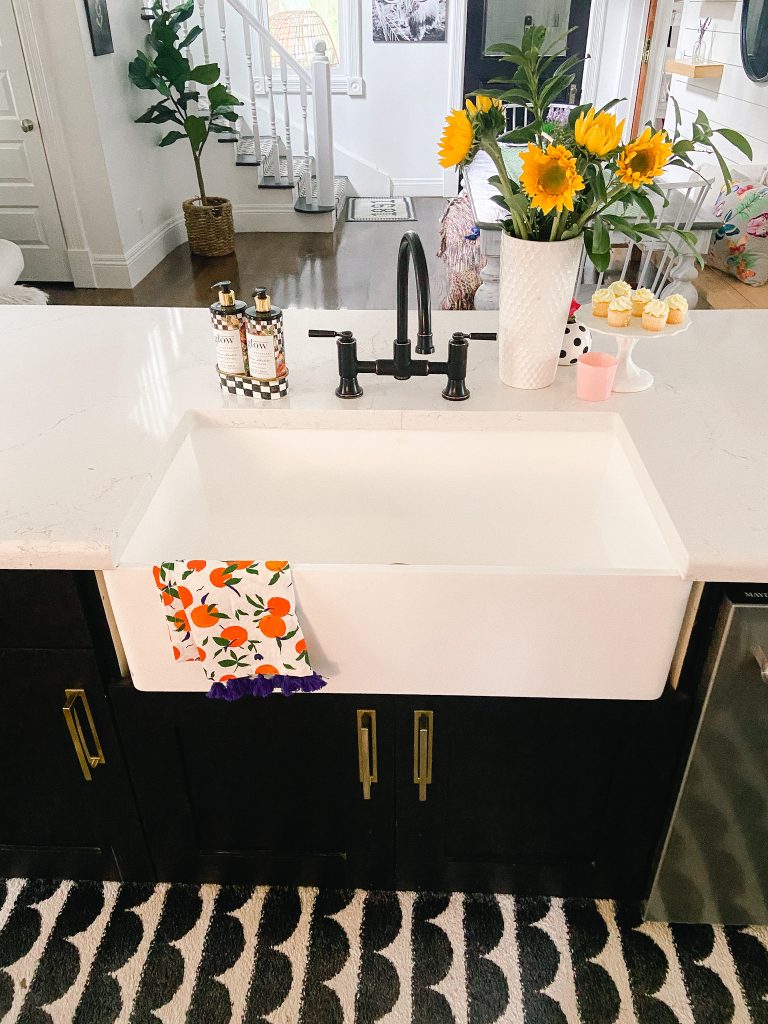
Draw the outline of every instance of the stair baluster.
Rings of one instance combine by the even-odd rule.
[[[230,65],[227,42],[226,12],[225,5],[225,0],[218,0],[218,8],[220,32],[222,47],[222,68],[227,89],[231,91],[231,84]]]
[[[209,47],[207,30],[206,25],[206,12],[205,8],[206,0],[197,0],[198,15],[202,31],[201,36],[203,51],[203,61],[205,64],[209,63]]]
[[[268,72],[265,77],[268,97],[271,141],[269,159],[270,168],[267,172],[276,179],[280,179],[280,164],[276,122],[276,114],[274,96],[274,72],[271,60],[271,50],[270,53],[270,60],[268,68]]]
[[[290,118],[288,87],[288,67],[284,57],[280,56],[280,71],[283,94],[283,116],[285,136],[284,140],[286,153],[286,167],[285,182],[290,185],[294,185],[294,170],[292,148]]]
[[[259,129],[256,96],[256,85],[254,75],[253,50],[252,43],[252,30],[249,23],[243,18],[244,42],[248,75],[249,94],[254,145],[254,154],[257,161],[261,162],[260,134]]]
[[[299,180],[299,196],[308,202],[312,202],[312,162],[310,157],[309,144],[308,117],[308,108],[307,85],[303,78],[299,81],[303,137],[303,172]]]

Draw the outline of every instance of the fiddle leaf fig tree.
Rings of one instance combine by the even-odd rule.
[[[193,14],[194,0],[184,0],[169,11],[164,11],[159,0],[153,4],[153,17],[147,42],[147,52],[139,51],[129,65],[129,78],[138,89],[158,92],[162,98],[136,119],[137,123],[178,125],[163,136],[158,145],[164,147],[186,138],[191,148],[202,205],[209,205],[201,165],[202,152],[211,134],[229,133],[238,116],[234,108],[243,104],[219,80],[221,72],[217,62],[193,66],[188,57],[188,47],[203,32],[199,26],[188,28],[186,24]],[[197,86],[207,87],[207,110],[199,106],[200,92]]]

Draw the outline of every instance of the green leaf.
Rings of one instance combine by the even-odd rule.
[[[641,210],[646,218],[650,221],[655,220],[656,215],[656,211],[654,206],[650,199],[640,190],[633,190],[631,194],[631,199]]]
[[[218,63],[210,63],[201,65],[191,69],[188,76],[188,80],[204,85],[213,85],[220,78],[220,69]]]
[[[610,235],[603,222],[601,216],[596,216],[592,224],[593,240],[592,244],[594,253],[603,254],[601,253],[610,252]]]
[[[184,125],[187,135],[194,150],[199,151],[205,143],[207,136],[207,124],[205,119],[197,115],[190,115],[185,118]]]
[[[533,123],[523,127],[517,128],[510,131],[499,137],[500,142],[516,144],[535,141],[537,130]]]
[[[175,85],[180,82],[182,87],[190,75],[190,66],[188,60],[177,50],[171,49],[157,55],[155,62],[156,69],[167,81]]]
[[[220,637],[212,637],[213,641],[220,647],[225,648],[229,647],[229,641]]]
[[[753,151],[750,143],[745,137],[735,130],[728,128],[715,129],[715,134],[719,134],[746,156],[749,160],[753,160]]]
[[[202,34],[202,28],[199,26],[194,26],[186,36],[178,44],[180,48],[186,48],[190,46],[192,42]]]
[[[280,572],[276,572],[269,581],[269,586],[273,585],[278,581],[280,577]]]
[[[165,147],[187,137],[184,133],[174,130],[166,134],[161,140],[159,144],[160,147]]]

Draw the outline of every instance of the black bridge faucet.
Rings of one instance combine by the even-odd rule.
[[[347,399],[361,397],[364,392],[358,381],[358,374],[369,373],[394,377],[399,380],[407,380],[414,376],[446,375],[448,379],[442,393],[443,398],[452,401],[462,401],[471,397],[466,385],[468,339],[495,340],[496,333],[454,333],[449,341],[448,360],[443,362],[412,358],[410,340],[408,336],[408,284],[409,262],[413,263],[416,282],[418,316],[417,355],[429,355],[435,351],[432,340],[430,286],[425,254],[419,235],[411,230],[403,235],[399,246],[397,268],[397,332],[394,342],[393,359],[361,360],[357,359],[357,343],[351,331],[309,330],[309,337],[333,337],[337,338],[339,384],[335,390],[336,397]]]

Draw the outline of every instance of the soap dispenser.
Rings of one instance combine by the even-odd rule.
[[[283,321],[283,311],[272,304],[265,288],[258,288],[253,292],[254,304],[246,310],[246,327],[247,353],[250,376],[261,381],[272,381],[286,376],[287,372],[285,357]]]
[[[246,303],[241,300],[237,300],[230,281],[220,281],[211,287],[218,290],[218,300],[210,306],[211,319],[214,333],[217,367],[221,372],[231,374],[248,374],[246,331],[245,323]]]

